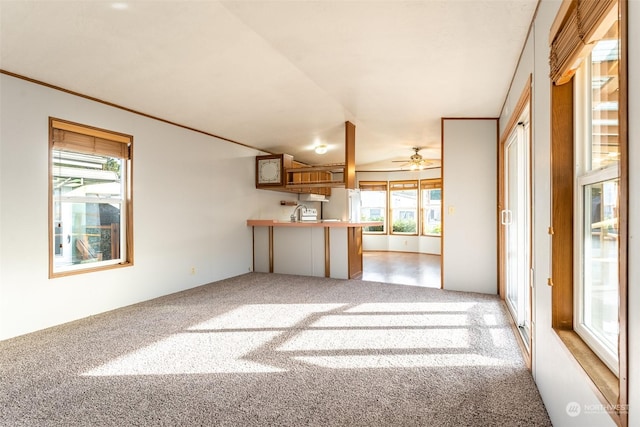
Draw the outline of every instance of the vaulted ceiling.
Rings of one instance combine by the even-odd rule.
[[[295,159],[312,164],[335,163],[344,160],[344,121],[356,124],[356,162],[358,171],[398,169],[397,161],[413,155],[412,147],[421,147],[422,156],[437,159],[440,155],[440,117],[498,117],[537,5],[537,0],[356,0],[120,1],[0,1],[0,69],[14,73],[268,151],[292,154]],[[317,155],[311,149],[320,142],[330,147],[326,155]]]

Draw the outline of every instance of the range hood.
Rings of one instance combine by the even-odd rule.
[[[327,202],[329,201],[326,197],[325,195],[317,194],[300,194],[299,197],[299,201],[308,202]]]

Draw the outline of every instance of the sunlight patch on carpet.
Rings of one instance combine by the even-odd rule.
[[[181,374],[236,373],[282,372],[282,369],[242,359],[243,357],[276,337],[281,332],[251,332],[186,333],[176,334],[126,355],[113,360],[81,375],[88,376],[162,375]]]
[[[328,331],[318,330],[309,330],[303,331],[279,347],[279,351],[307,351],[385,349],[450,348],[469,348],[469,331],[465,329],[446,328],[448,329],[380,329],[373,330],[365,329],[335,330]]]
[[[328,327],[421,327],[444,326],[465,326],[469,324],[468,316],[465,314],[404,314],[396,315],[392,314],[380,315],[351,314],[349,315],[326,315],[311,325],[311,327],[319,328]]]
[[[506,329],[493,329],[489,330],[493,345],[497,348],[510,348],[513,344],[513,333],[511,330],[504,328]]]
[[[417,302],[413,303],[409,302],[401,302],[399,303],[364,303],[345,311],[350,313],[365,312],[373,313],[404,312],[464,312],[469,310],[477,304],[474,302]]]
[[[494,326],[498,325],[498,321],[495,315],[496,314],[484,314],[482,317],[484,321],[485,324],[489,326]]]
[[[311,315],[317,313],[330,311],[344,306],[344,304],[246,304],[214,318],[190,327],[189,330],[214,330],[237,329],[272,328],[288,328],[293,326],[304,320]]]
[[[332,369],[367,369],[437,367],[456,367],[479,366],[502,366],[513,365],[514,363],[506,360],[484,356],[479,354],[469,353],[463,354],[436,354],[414,355],[361,355],[339,356],[308,356],[295,357],[294,359],[309,364]]]

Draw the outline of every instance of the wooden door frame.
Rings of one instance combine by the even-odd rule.
[[[504,163],[504,151],[510,135],[518,124],[520,117],[527,107],[529,107],[529,130],[528,165],[530,173],[529,186],[529,208],[528,216],[532,219],[532,190],[533,180],[531,175],[532,169],[532,150],[533,152],[531,113],[532,115],[531,96],[532,75],[530,74],[504,131],[500,138],[498,154],[498,204],[497,208],[498,236],[498,292],[501,299],[506,303],[506,244],[505,239],[506,235],[500,219],[500,214],[506,204],[506,195],[504,191],[505,172]],[[527,366],[531,371],[532,361],[534,326],[532,319],[530,319],[530,325],[529,342],[525,344],[514,322],[512,323]],[[531,223],[529,229],[529,252],[528,265],[530,270],[533,264],[533,228]],[[530,282],[529,291],[529,314],[533,315],[533,296]]]

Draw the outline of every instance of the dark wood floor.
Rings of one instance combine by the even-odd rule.
[[[441,288],[441,265],[440,256],[414,253],[392,252],[363,252],[363,273],[362,280],[383,282],[397,284]]]

